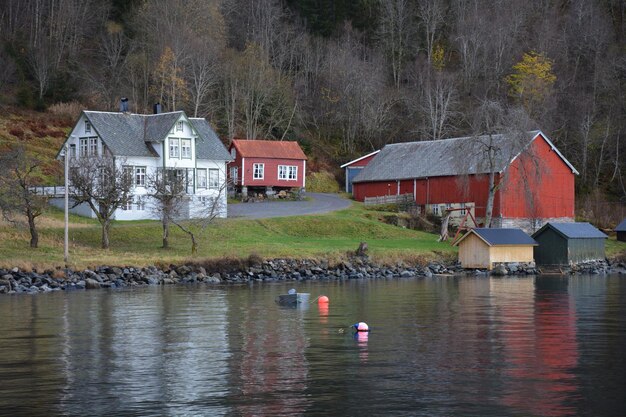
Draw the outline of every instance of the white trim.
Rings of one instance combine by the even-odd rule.
[[[306,184],[306,160],[303,160],[303,170],[302,174],[303,178],[303,188],[305,188]]]
[[[241,182],[242,188],[245,184],[245,157],[242,156],[242,163]]]
[[[373,152],[361,157],[349,162],[344,164],[340,166],[340,168],[344,168],[352,164],[360,161],[371,156],[376,154],[380,152],[380,150],[377,150]]]

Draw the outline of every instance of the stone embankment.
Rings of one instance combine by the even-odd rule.
[[[477,270],[463,270],[458,264],[448,265],[434,262],[424,266],[399,263],[394,266],[385,266],[376,264],[366,257],[356,257],[334,264],[322,260],[304,260],[278,259],[241,263],[236,267],[215,267],[210,271],[199,265],[185,265],[160,268],[153,266],[143,268],[103,266],[92,270],[75,271],[68,269],[61,269],[29,272],[15,268],[8,270],[0,268],[0,294],[32,293],[106,288],[119,288],[186,283],[231,284],[241,284],[254,282],[337,280],[366,279],[425,278],[461,275],[523,275],[539,273],[532,264],[516,264],[498,265],[492,272]],[[622,264],[610,264],[606,262],[597,262],[570,269],[568,273],[626,273],[626,266]]]

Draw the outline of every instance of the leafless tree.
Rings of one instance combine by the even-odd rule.
[[[421,96],[419,100],[418,110],[426,121],[424,131],[426,137],[433,140],[444,139],[454,128],[453,123],[458,111],[458,97],[454,78],[449,74],[443,72],[430,70],[426,69],[422,74],[420,86],[421,88]]]
[[[147,183],[149,195],[152,199],[152,211],[159,217],[162,224],[162,247],[167,249],[169,246],[169,233],[170,225],[174,220],[182,215],[184,203],[188,203],[188,197],[186,193],[187,186],[185,178],[182,171],[173,170],[158,169],[155,173],[147,177]]]
[[[432,58],[434,46],[440,35],[445,17],[445,5],[443,0],[418,0],[418,11],[424,33],[424,37],[426,42],[427,63],[432,64]]]
[[[31,237],[30,242],[30,248],[38,248],[39,235],[36,226],[36,220],[44,211],[49,199],[43,193],[37,192],[35,187],[38,183],[41,174],[40,169],[40,158],[28,155],[22,146],[0,157],[0,209],[5,219],[14,224],[19,224],[19,220],[14,215],[25,215]]]
[[[109,249],[109,230],[116,210],[130,202],[133,183],[132,173],[123,168],[123,160],[109,155],[82,157],[71,162],[70,175],[71,195],[75,206],[86,203],[95,214],[102,227],[102,238],[101,243],[103,249]]]
[[[382,49],[389,60],[393,82],[396,89],[400,88],[401,76],[404,67],[411,54],[411,41],[414,37],[415,31],[415,13],[409,0],[379,0],[380,14],[380,21],[378,31],[379,42]]]

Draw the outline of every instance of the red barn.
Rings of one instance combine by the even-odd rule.
[[[374,156],[380,152],[380,150],[378,150],[341,165],[341,168],[345,168],[345,189],[347,193],[352,193],[352,181],[361,171],[374,157]]]
[[[291,141],[251,140],[234,139],[229,148],[233,161],[229,163],[228,177],[235,188],[246,194],[250,191],[265,192],[271,192],[283,189],[300,188],[305,188],[306,162],[307,158],[297,142]]]
[[[477,218],[484,218],[489,192],[489,172],[494,172],[497,189],[494,200],[492,227],[517,227],[532,232],[547,222],[561,222],[574,221],[574,177],[578,172],[541,131],[534,131],[521,135],[493,135],[440,140],[391,144],[384,147],[353,181],[353,193],[356,200],[363,201],[367,197],[401,194],[413,194],[417,205],[424,211],[442,215],[447,208],[459,208],[472,207]]]

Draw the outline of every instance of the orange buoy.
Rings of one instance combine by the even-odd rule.
[[[327,296],[323,295],[318,298],[318,304],[328,304],[329,302],[329,298]]]

